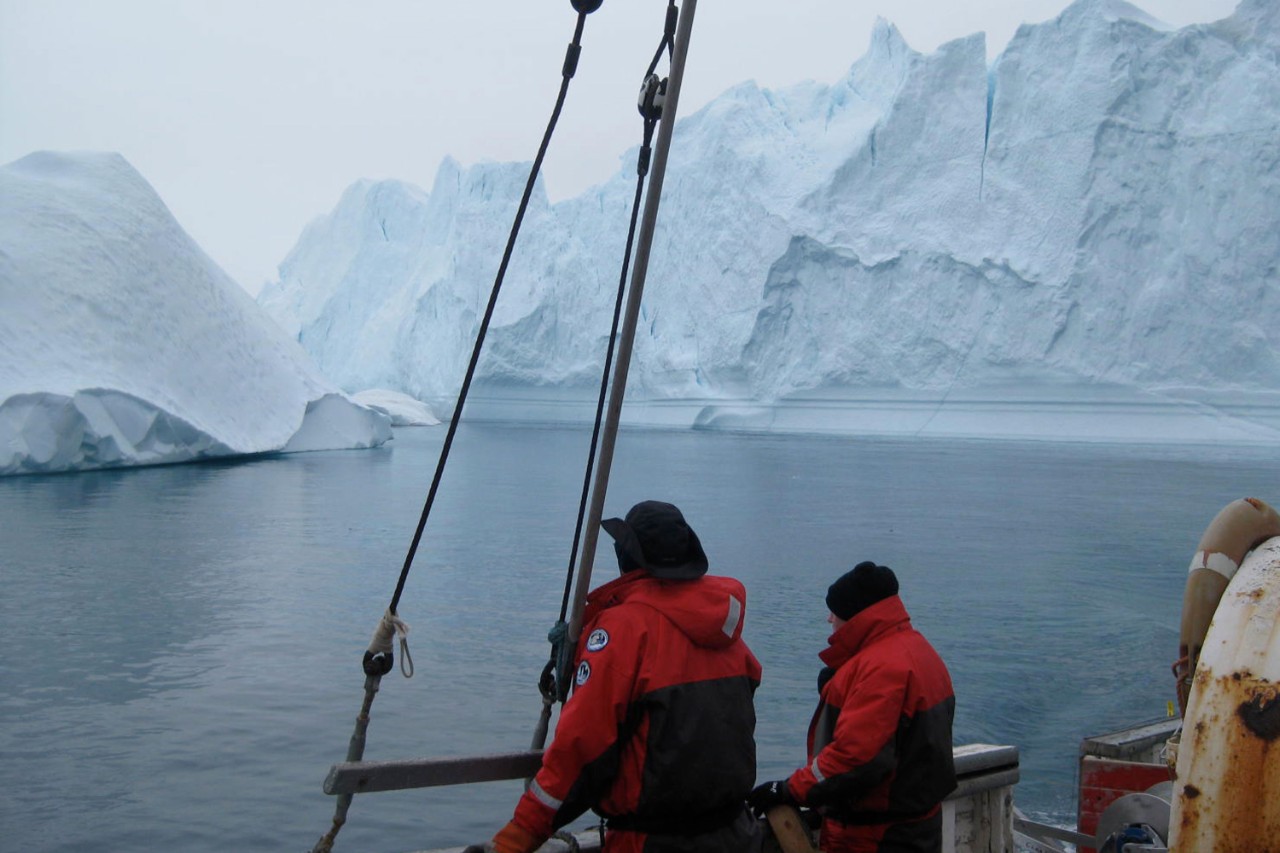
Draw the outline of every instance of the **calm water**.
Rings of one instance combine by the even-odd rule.
[[[329,824],[333,803],[319,788],[330,764],[342,759],[362,694],[361,653],[390,597],[444,435],[438,430],[400,430],[390,448],[143,470],[0,479],[0,823],[4,850],[308,850]],[[661,497],[683,507],[718,572],[740,576],[749,590],[747,638],[766,668],[757,703],[762,778],[783,774],[800,761],[826,623],[822,595],[831,579],[860,559],[876,559],[898,570],[907,607],[950,664],[958,695],[957,741],[1017,744],[1023,756],[1022,808],[1066,821],[1074,815],[1074,760],[1080,738],[1165,714],[1185,568],[1203,528],[1222,505],[1241,495],[1277,499],[1280,451],[1221,448],[1147,448],[741,436],[688,432],[626,432],[620,438],[607,511],[621,515],[634,500]],[[544,635],[558,614],[587,432],[474,425],[463,428],[399,612],[410,624],[417,677],[388,676],[374,707],[367,758],[443,756],[527,748],[539,706],[534,683],[548,652]],[[338,843],[343,851],[402,851],[478,841],[507,819],[520,785],[513,782],[358,797]]]

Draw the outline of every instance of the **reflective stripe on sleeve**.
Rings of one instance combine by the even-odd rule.
[[[816,782],[819,783],[824,782],[826,778],[822,773],[819,767],[818,759],[815,757],[811,764],[810,769],[815,778]]]
[[[554,811],[558,811],[562,805],[562,801],[551,796],[534,780],[529,785],[528,792],[541,803]]]
[[[725,622],[722,628],[723,633],[729,637],[733,637],[738,628],[742,614],[742,604],[735,596],[730,596],[729,601],[728,614]]]

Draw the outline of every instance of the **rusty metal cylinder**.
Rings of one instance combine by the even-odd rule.
[[[1214,612],[1194,670],[1177,759],[1169,843],[1172,853],[1280,853],[1280,537],[1269,539],[1250,553],[1234,574]]]

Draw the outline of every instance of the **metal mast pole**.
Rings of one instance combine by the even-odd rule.
[[[619,339],[618,350],[599,450],[599,455],[578,567],[568,631],[569,642],[576,645],[582,626],[582,614],[590,584],[594,559],[627,379],[669,150],[675,122],[683,74],[696,7],[696,0],[685,0],[681,5],[665,101],[654,147],[654,157],[639,231],[627,302]]]

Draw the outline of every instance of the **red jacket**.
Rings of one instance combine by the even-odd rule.
[[[820,691],[820,701],[809,730],[809,765],[794,772],[788,780],[790,791],[803,803],[820,809],[824,816],[822,849],[828,853],[882,850],[937,850],[940,843],[939,803],[955,788],[952,735],[954,696],[950,676],[942,660],[924,637],[913,629],[900,597],[894,595],[859,612],[832,635],[820,658],[835,671]]]
[[[753,694],[761,678],[761,666],[741,639],[746,598],[742,584],[731,578],[707,576],[694,580],[662,581],[636,570],[598,588],[588,596],[577,660],[574,692],[562,709],[554,740],[544,754],[542,767],[516,807],[514,822],[541,839],[591,808],[609,820],[612,830],[606,834],[606,850],[641,850],[647,835],[699,836],[697,844],[684,850],[735,852],[745,848],[740,834],[757,830],[742,804],[755,778]]]

